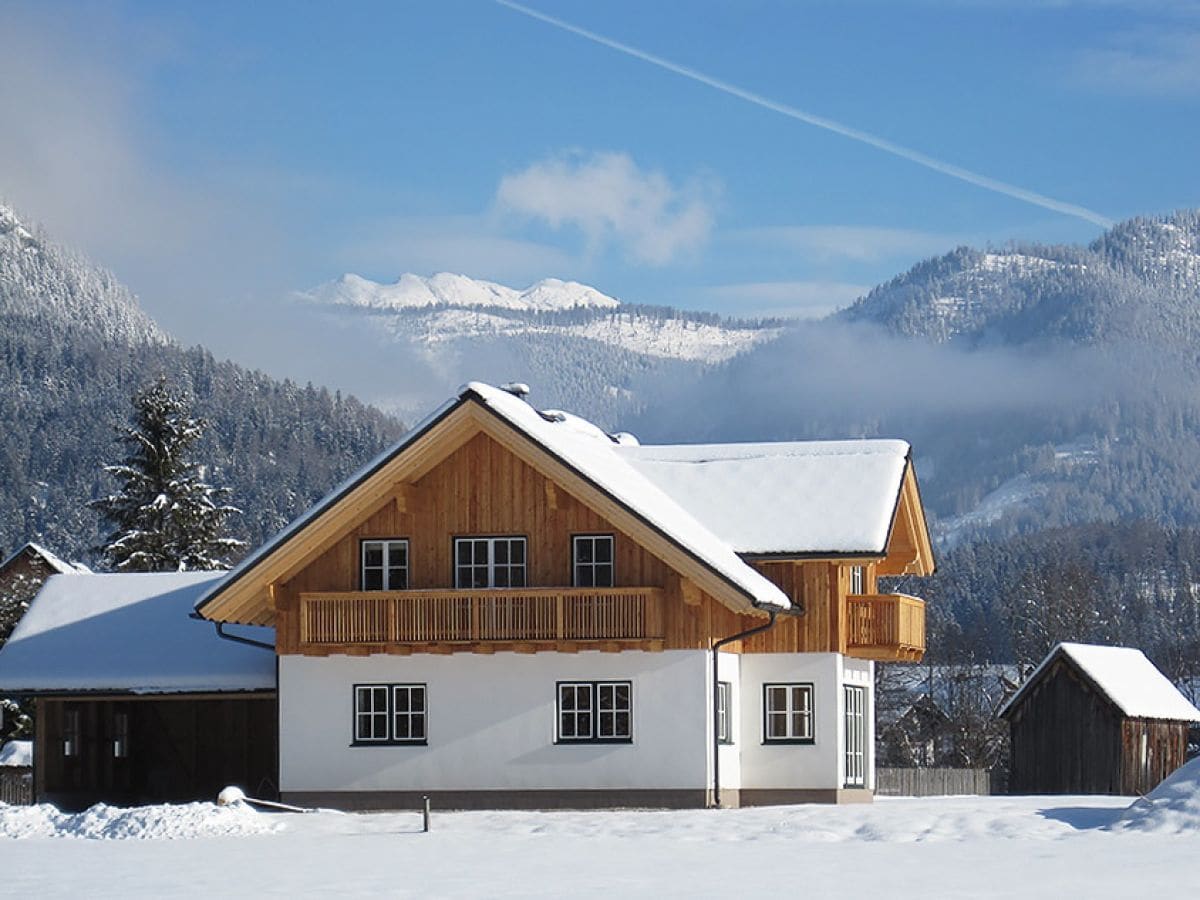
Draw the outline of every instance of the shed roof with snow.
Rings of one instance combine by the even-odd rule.
[[[1200,712],[1154,665],[1140,649],[1124,647],[1115,647],[1064,642],[1057,645],[999,712],[1000,717],[1008,717],[1036,687],[1045,673],[1049,672],[1056,661],[1063,660],[1084,678],[1100,695],[1104,697],[1126,718],[1195,722],[1200,720]]]
[[[269,650],[223,639],[216,634],[212,623],[190,617],[201,594],[226,573],[57,574],[50,577],[0,651],[0,693],[65,694],[83,692],[103,692],[144,694],[275,690],[275,656]],[[241,633],[269,644],[272,636],[268,629],[241,629]]]

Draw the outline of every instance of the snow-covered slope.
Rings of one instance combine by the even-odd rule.
[[[454,307],[493,307],[510,310],[536,312],[558,311],[579,308],[616,308],[619,301],[579,282],[544,279],[523,290],[519,290],[488,281],[442,272],[427,278],[406,272],[393,284],[382,284],[351,273],[301,294],[302,298],[321,304],[393,311],[441,306]]]
[[[35,227],[23,221],[11,208],[0,204],[0,314],[35,319],[44,325],[88,331],[105,339],[136,343],[166,343],[167,337],[140,307],[134,295],[110,273],[51,241]]]

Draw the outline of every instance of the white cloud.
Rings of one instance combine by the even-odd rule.
[[[823,317],[850,304],[869,290],[869,286],[844,281],[800,281],[756,282],[715,286],[702,291],[710,301],[721,306],[723,312],[743,317],[780,317],[810,319]]]
[[[630,259],[660,266],[699,249],[707,240],[714,221],[711,206],[713,185],[699,180],[682,186],[673,184],[662,172],[642,170],[626,153],[598,153],[587,156],[562,157],[541,161],[502,179],[496,195],[497,207],[544,222],[552,228],[575,227],[583,233],[593,254],[609,244],[618,245]]]
[[[966,240],[951,235],[904,229],[872,226],[844,225],[805,225],[768,227],[743,230],[736,235],[741,240],[785,249],[811,262],[824,263],[842,261],[865,263],[885,261],[899,258],[919,258],[947,252]]]
[[[1106,46],[1084,50],[1076,55],[1070,67],[1070,78],[1079,85],[1122,94],[1161,96],[1200,96],[1200,31],[1193,27],[1156,27],[1139,29],[1119,34]]]

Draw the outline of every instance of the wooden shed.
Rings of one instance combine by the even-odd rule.
[[[238,785],[253,796],[270,797],[277,791],[278,752],[275,659],[270,629],[244,629],[221,636],[210,623],[189,617],[199,594],[225,573],[56,574],[49,578],[0,652],[0,694],[33,698],[37,704],[32,774],[35,798],[73,811],[101,801],[116,805],[213,799],[224,785]]]
[[[1200,713],[1138,649],[1064,643],[1058,644],[998,714],[1009,722],[1011,738],[1010,792],[1020,794],[1094,794],[1131,795],[1146,794],[1186,761],[1188,728],[1200,718]]]

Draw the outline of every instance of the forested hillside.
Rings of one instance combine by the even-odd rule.
[[[194,397],[194,412],[212,423],[197,454],[210,463],[209,480],[232,489],[231,502],[245,512],[233,521],[233,532],[254,547],[401,433],[400,423],[358,402],[317,388],[276,381],[228,362],[219,362],[201,348],[183,349],[163,335],[137,306],[133,297],[109,274],[56,245],[5,210],[0,221],[0,486],[0,556],[33,539],[66,557],[92,562],[101,536],[99,516],[85,504],[111,488],[100,468],[121,455],[113,425],[129,419],[131,395],[161,374]]]

